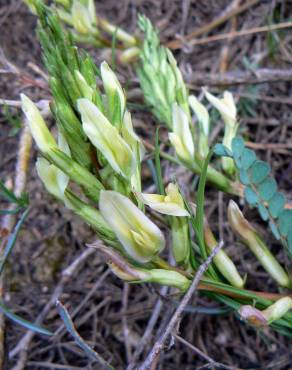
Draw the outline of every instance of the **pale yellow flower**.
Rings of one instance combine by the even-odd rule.
[[[126,251],[132,258],[141,263],[149,262],[151,260],[165,247],[165,240],[163,235],[159,228],[133,203],[126,197],[114,191],[102,191],[100,195],[99,206],[101,214],[114,232]]]

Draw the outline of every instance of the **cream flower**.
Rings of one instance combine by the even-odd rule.
[[[114,191],[102,191],[100,194],[99,207],[101,214],[108,223],[125,249],[125,250],[132,258],[141,263],[149,262],[151,260],[165,247],[165,240],[163,235],[159,228],[135,205],[126,197]]]
[[[184,204],[182,197],[179,192],[176,184],[170,183],[166,189],[166,196],[157,194],[149,194],[143,193],[139,195],[139,197],[143,203],[149,206],[156,211],[165,214],[173,216],[178,216],[180,217],[185,216],[189,216],[189,212],[185,209]]]

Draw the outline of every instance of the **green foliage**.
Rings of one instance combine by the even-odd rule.
[[[4,183],[0,180],[0,197],[5,199],[7,201],[16,205],[15,209],[0,210],[0,214],[14,214],[18,212],[22,209],[27,207],[29,202],[27,193],[23,193],[19,198],[11,190],[6,187]]]
[[[0,260],[0,275],[1,275],[5,266],[6,262],[14,247],[17,239],[18,234],[22,225],[28,214],[29,210],[30,209],[26,209],[23,213],[15,227],[13,231],[10,235],[7,242],[4,250],[2,253]]]
[[[39,334],[48,335],[46,336],[51,336],[54,334],[53,333],[46,329],[36,324],[30,322],[15,314],[0,301],[0,312],[1,312],[7,317],[16,323],[27,329]]]
[[[188,104],[188,93],[180,71],[177,66],[174,58],[170,50],[160,45],[158,33],[148,18],[144,16],[139,16],[138,24],[145,36],[142,49],[140,53],[140,63],[137,72],[146,103],[149,105],[153,114],[160,122],[165,123],[170,129],[172,126],[172,107],[175,102],[182,107],[190,118],[190,114]]]
[[[60,301],[57,301],[56,306],[59,314],[67,330],[72,336],[74,339],[76,343],[88,356],[93,362],[97,362],[101,364],[103,368],[110,370],[111,370],[115,369],[101,358],[99,354],[92,349],[83,339],[76,330],[74,326],[74,324],[66,308],[62,305]]]
[[[96,102],[100,102],[101,98],[100,94],[96,87],[96,83],[97,69],[89,56],[84,53],[78,53],[76,48],[69,33],[62,28],[57,18],[48,7],[40,3],[36,6],[40,22],[38,29],[38,34],[42,45],[44,62],[50,76],[50,85],[53,96],[53,101],[51,108],[60,130],[66,139],[70,148],[72,156],[79,164],[89,169],[91,165],[90,148],[83,131],[79,114],[76,108],[76,100],[84,96],[75,78],[75,71],[80,72],[88,85],[94,90]]]
[[[225,146],[221,144],[216,144],[214,148],[214,153],[219,156],[233,157],[232,156],[232,152]]]
[[[216,144],[215,152],[217,155],[233,157],[235,163],[239,174],[239,179],[244,186],[245,184],[244,195],[247,202],[251,205],[257,207],[259,213],[262,219],[269,222],[269,226],[276,239],[281,240],[292,257],[292,210],[285,208],[286,197],[281,192],[277,191],[277,183],[270,173],[271,169],[270,165],[266,162],[257,159],[254,151],[245,147],[244,139],[238,136],[232,140],[232,153],[221,144]]]

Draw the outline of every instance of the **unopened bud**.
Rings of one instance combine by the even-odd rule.
[[[173,122],[172,128],[173,132],[169,133],[169,139],[175,149],[177,156],[182,160],[186,162],[192,163],[194,160],[195,149],[191,131],[190,129],[188,117],[181,107],[175,103],[174,103],[172,112]]]
[[[289,287],[291,283],[287,274],[279,263],[269,250],[264,242],[256,231],[244,217],[242,213],[236,203],[232,200],[230,200],[228,208],[228,220],[233,230],[243,241],[250,249],[254,254],[267,272],[277,281],[280,286]]]

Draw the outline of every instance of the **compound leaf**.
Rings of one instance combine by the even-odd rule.
[[[242,154],[243,151],[245,147],[245,144],[243,138],[239,136],[237,136],[232,140],[232,144],[231,145],[233,154],[235,158],[239,158]]]
[[[264,221],[267,221],[269,217],[269,214],[267,210],[264,205],[260,203],[259,205],[258,203],[258,210],[261,217]]]
[[[280,214],[278,224],[279,222],[279,228],[281,235],[286,237],[288,234],[292,229],[292,210],[288,209],[284,209]]]
[[[255,152],[250,149],[246,148],[244,148],[242,153],[241,158],[242,168],[246,170],[250,168],[251,166],[255,161],[256,160],[256,156]]]
[[[256,193],[250,186],[246,186],[245,191],[244,189],[244,194],[246,199],[249,204],[254,205],[259,201],[258,195]]]
[[[232,153],[227,147],[222,144],[216,144],[214,148],[214,153],[219,156],[223,156],[232,157]]]
[[[266,179],[259,185],[258,190],[260,196],[263,200],[268,201],[271,199],[276,192],[277,190],[277,184],[275,180],[273,178],[269,177]]]
[[[285,204],[286,200],[284,195],[282,193],[276,192],[273,196],[269,201],[269,209],[272,216],[272,217],[277,218],[282,210],[284,209]]]
[[[257,184],[262,182],[269,174],[271,169],[269,164],[265,162],[260,160],[256,160],[253,164],[251,168],[251,177],[252,183]]]

